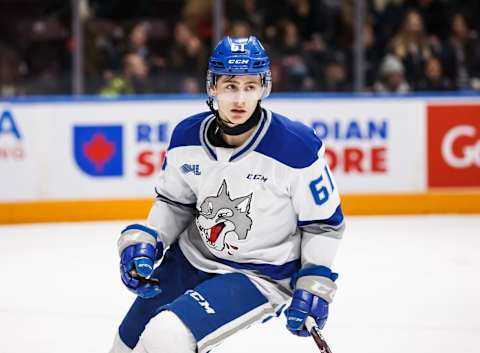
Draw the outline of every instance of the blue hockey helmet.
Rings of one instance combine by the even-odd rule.
[[[223,75],[230,75],[234,76],[241,75],[260,75],[262,80],[262,85],[264,89],[261,99],[265,98],[269,95],[271,88],[271,82],[270,61],[261,43],[256,37],[252,36],[245,38],[233,38],[226,36],[216,46],[213,53],[209,59],[207,77],[207,92],[210,98],[210,86],[215,85],[216,77]]]

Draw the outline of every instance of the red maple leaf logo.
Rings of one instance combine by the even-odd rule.
[[[92,136],[91,140],[83,144],[83,152],[87,157],[94,165],[96,170],[100,172],[104,169],[105,164],[110,160],[115,153],[115,145],[106,139],[104,135],[100,133],[97,133]]]

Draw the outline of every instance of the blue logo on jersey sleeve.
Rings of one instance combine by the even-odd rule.
[[[123,175],[123,131],[122,126],[75,126],[73,135],[74,139],[74,156],[77,164],[80,169],[87,174],[93,176],[119,176]]]

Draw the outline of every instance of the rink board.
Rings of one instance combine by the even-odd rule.
[[[185,117],[205,110],[204,101],[195,97],[187,99],[160,96],[147,99],[137,99],[33,100],[0,102],[0,223],[37,221],[142,218],[146,215],[152,198],[156,175],[163,161],[174,126]],[[405,97],[339,98],[311,96],[280,96],[265,101],[265,106],[279,113],[300,121],[313,128],[326,145],[326,156],[343,195],[345,213],[350,214],[480,213],[480,97]]]
[[[0,223],[8,224],[19,223],[69,221],[100,220],[145,219],[152,204],[152,200],[148,199],[131,200],[125,199],[123,200],[104,200],[88,201],[84,200],[6,203],[0,204]],[[469,192],[436,192],[438,193],[404,194],[352,195],[342,195],[342,205],[345,215],[395,215],[418,214],[480,214],[480,192],[475,193]]]

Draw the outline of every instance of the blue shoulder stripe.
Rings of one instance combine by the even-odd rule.
[[[179,123],[177,125],[172,133],[172,134],[168,151],[177,147],[188,146],[197,146],[201,145],[200,138],[200,128],[204,119],[212,114],[209,112],[202,112],[202,113],[194,115],[185,119]]]
[[[322,142],[316,135],[313,129],[308,127],[301,122],[293,121],[272,111],[272,120],[267,132],[260,143],[255,149],[255,151],[274,159],[281,163],[297,169],[308,167],[318,159],[318,152],[322,146]]]

